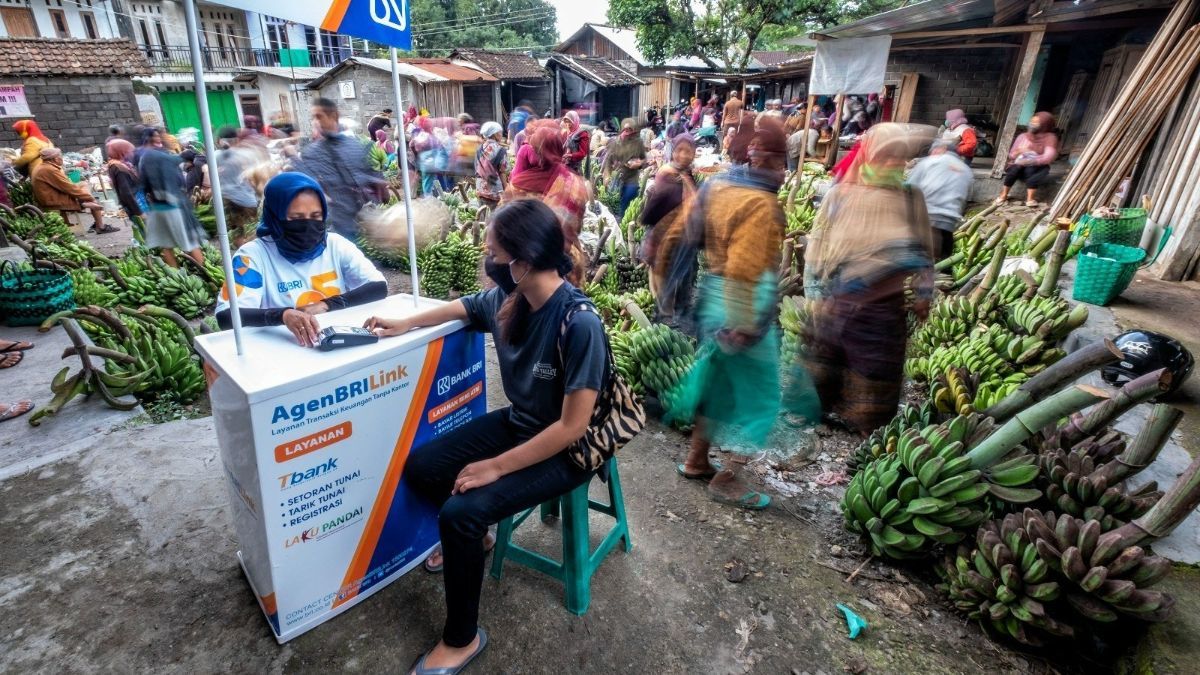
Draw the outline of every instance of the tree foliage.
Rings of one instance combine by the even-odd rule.
[[[557,39],[555,8],[546,0],[413,0],[410,6],[415,49],[421,56],[444,55],[456,48],[498,48],[543,47],[556,43]]]
[[[746,70],[752,50],[779,47],[781,39],[802,35],[820,28],[855,19],[902,5],[902,0],[610,0],[608,18],[613,25],[636,30],[639,47],[647,58],[658,64],[672,58],[692,56],[700,58],[711,68],[735,72]]]

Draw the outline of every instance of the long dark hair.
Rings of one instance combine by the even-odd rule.
[[[554,270],[561,276],[566,276],[573,269],[573,261],[565,252],[565,241],[560,222],[556,214],[539,199],[520,199],[500,207],[492,216],[489,224],[497,244],[515,260],[529,264],[534,271]],[[525,321],[530,312],[530,305],[521,293],[512,293],[505,302],[497,315],[501,325],[501,335],[510,345],[522,341]]]

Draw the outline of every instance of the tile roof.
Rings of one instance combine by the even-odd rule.
[[[496,82],[498,78],[479,69],[451,63],[448,59],[403,59],[401,62],[432,74],[444,80],[466,83],[473,82]]]
[[[450,58],[458,58],[475,64],[488,73],[502,80],[521,80],[532,79],[543,80],[548,79],[548,75],[536,59],[526,54],[520,53],[470,49],[457,49]]]
[[[577,74],[603,87],[643,85],[647,83],[632,73],[611,60],[597,57],[582,57],[556,53],[550,55],[550,59]]]
[[[797,59],[803,55],[803,53],[786,51],[752,51],[751,56],[768,68],[779,66]]]
[[[46,76],[63,75],[93,76],[114,75],[136,76],[152,74],[152,69],[142,53],[133,42],[122,39],[89,40],[77,39],[16,38],[0,38],[0,75]]]
[[[398,59],[397,70],[400,77],[410,79],[420,84],[451,81],[467,84],[475,82],[497,82],[495,77],[474,68],[453,64],[447,59]],[[307,84],[307,89],[319,89],[332,79],[338,76],[347,69],[357,65],[373,68],[390,74],[391,70],[390,60],[354,56],[344,60]]]

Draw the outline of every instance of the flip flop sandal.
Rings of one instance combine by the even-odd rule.
[[[700,480],[707,481],[712,479],[716,474],[722,470],[722,466],[714,462],[710,462],[712,468],[710,471],[697,473],[690,473],[686,471],[686,465],[682,463],[676,465],[676,469],[678,474],[689,480]]]
[[[0,355],[0,369],[5,369],[13,367],[19,364],[23,359],[23,352],[19,351],[14,351],[10,352],[7,352]]]
[[[0,340],[0,354],[17,351],[22,351],[34,348],[34,344],[26,341],[14,341]]]
[[[1025,206],[1030,208],[1034,208],[1038,207],[1040,203],[1036,201],[1025,201]]]
[[[11,404],[3,405],[3,409],[0,413],[0,422],[6,421],[22,415],[31,411],[35,407],[32,401],[28,400],[23,400]]]
[[[93,228],[89,229],[89,232],[93,232],[97,234],[104,234],[109,233],[116,232],[120,230],[120,228],[115,226],[105,224],[107,225],[101,228]]]
[[[712,493],[711,498],[716,502],[751,510],[765,510],[772,500],[768,495],[751,490],[747,492],[740,497],[735,499],[726,497],[718,493]]]
[[[442,564],[434,565],[430,563],[435,553],[441,553],[441,548],[439,544],[438,549],[427,557],[423,563],[424,569],[429,573],[434,574],[442,572],[444,567],[444,557]],[[495,535],[489,531],[489,535],[493,536],[493,541],[491,546],[485,548],[485,556],[493,550],[496,544]]]
[[[488,637],[486,633],[482,628],[478,628],[477,632],[479,639],[479,643],[475,650],[461,663],[457,666],[452,667],[434,668],[426,668],[424,664],[430,652],[426,652],[415,661],[409,672],[413,675],[455,675],[462,672],[486,647],[488,643]]]
[[[993,200],[992,204],[998,206],[1005,204],[1008,200],[1007,199],[995,198],[997,199]]]

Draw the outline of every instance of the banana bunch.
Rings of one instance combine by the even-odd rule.
[[[999,276],[989,294],[996,297],[1000,306],[1006,306],[1011,304],[1031,293],[1036,291],[1036,287],[1033,283],[1031,278],[1027,280],[1016,274]]]
[[[37,253],[39,257],[44,257],[69,267],[86,267],[94,260],[108,260],[87,241],[74,240],[62,240],[39,244]]]
[[[117,296],[107,287],[99,282],[96,276],[90,269],[83,268],[69,270],[74,284],[74,299],[77,306],[97,305],[103,307],[109,307],[117,304]]]
[[[356,245],[368,259],[385,268],[404,270],[408,269],[408,255],[399,249],[387,247],[377,247],[369,237],[359,236],[356,240]]]
[[[9,198],[11,203],[15,207],[34,203],[32,188],[32,182],[28,180],[22,180],[9,187]]]
[[[804,353],[803,338],[811,321],[814,302],[799,296],[786,296],[781,299],[779,310],[779,319],[782,329],[780,366],[788,367],[799,362]]]
[[[472,243],[471,239],[457,232],[451,232],[444,243],[448,249],[448,253],[454,262],[451,278],[451,287],[461,295],[467,295],[480,290],[481,286],[479,280],[483,252],[483,248]]]
[[[1006,336],[997,334],[1004,330],[994,326],[983,332],[977,332],[968,339],[964,336],[954,343],[936,348],[926,357],[916,357],[907,359],[905,363],[906,374],[917,382],[930,382],[951,368],[961,367],[983,379],[1002,378],[1013,371],[1004,351],[1015,336],[1010,333]]]
[[[885,425],[877,429],[853,451],[847,462],[848,473],[852,476],[864,465],[876,458],[895,453],[902,433],[911,428],[922,429],[938,421],[937,411],[929,400],[920,406],[905,404],[894,418]]]
[[[584,284],[583,292],[591,299],[606,324],[611,326],[616,323],[622,310],[622,303],[618,296],[610,292],[600,284],[588,282]]]
[[[974,549],[962,544],[936,568],[944,582],[937,587],[949,596],[955,607],[980,623],[985,629],[990,628],[1000,635],[1007,635],[1024,644],[1040,646],[1050,639],[1074,637],[1073,627],[1051,616],[1062,591],[1047,563],[1039,557],[1037,548],[1022,525],[1021,515],[1009,514],[1003,520],[984,523],[977,532]]]
[[[122,258],[116,261],[116,268],[120,275],[126,279],[135,277],[139,277],[147,274],[147,266],[144,257],[138,254],[136,249],[130,249]]]
[[[666,395],[684,378],[695,359],[695,348],[686,336],[664,325],[656,324],[650,327],[633,333],[631,340],[632,355],[640,367],[642,384],[645,390],[658,393],[660,397]]]
[[[77,240],[69,225],[58,212],[44,214],[39,218],[34,218],[34,224],[26,233],[31,234],[34,240],[42,242],[71,242]]]
[[[1081,303],[1072,308],[1061,297],[1046,298],[1040,297],[1019,300],[1009,305],[1008,324],[1014,330],[1031,336],[1035,336],[1051,341],[1058,341],[1085,323],[1088,317],[1088,307]]]
[[[123,274],[127,288],[123,288],[113,279],[109,279],[104,282],[107,287],[117,298],[117,303],[130,307],[135,307],[146,304],[160,304],[159,284],[150,276],[127,276]]]
[[[622,300],[629,299],[633,301],[644,313],[651,314],[654,312],[656,305],[654,297],[648,288],[637,288],[637,289],[622,296]]]
[[[644,394],[644,388],[641,381],[642,373],[640,364],[634,355],[633,340],[634,333],[627,331],[611,331],[609,335],[610,345],[616,369],[636,394]]]
[[[206,390],[206,381],[198,358],[192,350],[183,334],[171,322],[147,318],[126,322],[133,337],[126,345],[119,345],[111,334],[97,337],[97,344],[116,351],[123,351],[135,359],[133,363],[122,363],[112,360],[106,362],[106,371],[113,376],[127,378],[141,375],[142,379],[131,392],[155,399],[168,398],[184,404],[192,402]]]
[[[442,299],[449,299],[452,288],[455,269],[455,263],[451,250],[438,240],[418,251],[417,261],[421,290],[426,296]]]
[[[864,535],[874,555],[900,559],[922,556],[936,543],[955,544],[964,537],[964,531],[977,526],[987,518],[988,485],[982,482],[983,472],[973,467],[964,450],[973,420],[978,425],[981,420],[960,416],[945,424],[928,426],[923,429],[909,428],[900,435],[895,453],[883,456],[862,466],[848,485],[841,506],[847,529]]]
[[[797,199],[791,209],[786,211],[786,232],[789,234],[798,232],[806,234],[811,231],[817,214],[817,210],[812,204],[810,199]]]
[[[206,242],[201,247],[204,260],[204,272],[211,281],[209,285],[212,292],[217,293],[224,284],[225,276],[223,264],[223,259],[219,249]]]
[[[603,286],[614,294],[630,293],[648,287],[648,272],[646,267],[637,263],[628,256],[619,254],[609,266],[607,273],[602,281]]]
[[[1171,570],[1171,561],[1150,554],[1139,544],[1147,535],[1131,534],[1124,530],[1133,524],[1105,532],[1100,521],[1083,519],[1026,508],[1020,516],[1023,528],[1036,547],[1039,556],[1057,576],[1069,607],[1087,622],[1110,623],[1124,616],[1146,621],[1161,621],[1167,618],[1174,604],[1174,598],[1164,592],[1146,589],[1162,580]]]
[[[629,204],[621,220],[620,225],[622,232],[625,232],[631,225],[636,226],[644,207],[645,199],[644,183],[642,188],[639,193]]]
[[[198,277],[181,272],[164,277],[160,287],[164,298],[170,306],[186,318],[191,319],[200,316],[211,306],[215,303],[215,297],[210,293],[207,285]]]
[[[1028,378],[1020,372],[1003,375],[990,374],[987,379],[982,379],[980,375],[959,367],[951,367],[936,376],[930,387],[930,399],[940,414],[967,414],[987,408],[982,403],[990,401],[1000,393],[1006,395],[1016,389]]]
[[[912,336],[909,342],[909,356],[927,356],[940,347],[953,345],[967,337],[978,323],[991,324],[998,316],[996,309],[998,300],[995,295],[988,295],[978,301],[964,296],[945,296],[933,305],[928,318]]]
[[[1024,383],[1029,377],[1023,372],[1016,372],[1000,380],[988,380],[981,383],[975,390],[971,406],[972,410],[986,410],[1010,395]]]
[[[1068,448],[1041,448],[1038,460],[1041,475],[1039,481],[1047,501],[1056,512],[1097,521],[1107,530],[1117,527],[1149,510],[1163,496],[1153,481],[1131,491],[1126,491],[1124,482],[1116,481],[1111,486],[1108,476],[1096,469],[1116,459],[1125,449],[1124,439],[1119,432],[1108,430],[1096,435],[1087,437]]]

